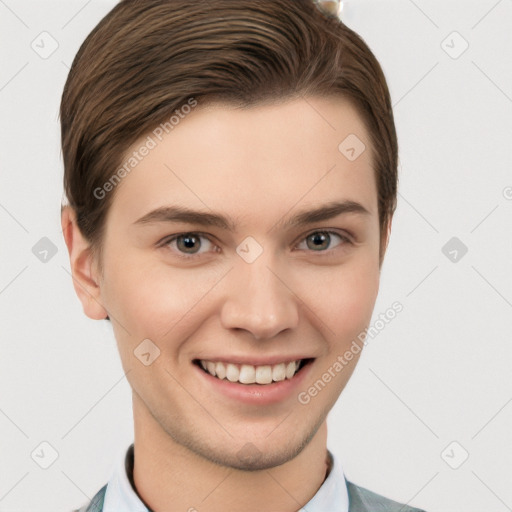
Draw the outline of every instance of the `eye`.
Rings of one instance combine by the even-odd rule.
[[[195,232],[187,232],[170,237],[163,240],[160,245],[162,247],[168,248],[179,254],[177,255],[185,257],[193,256],[207,252],[213,248],[211,247],[216,247],[205,235]]]
[[[352,244],[351,240],[346,236],[332,231],[315,231],[306,236],[306,238],[296,248],[304,250],[303,244],[306,244],[307,249],[317,252],[326,252],[327,249],[331,249],[343,244]],[[334,235],[339,241],[333,248],[331,244]]]
[[[218,252],[218,247],[204,234],[197,232],[187,232],[170,236],[161,241],[158,246],[172,251],[179,257],[189,259],[210,252]],[[324,253],[331,249],[347,244],[353,244],[349,237],[333,231],[321,230],[317,230],[307,235],[296,247],[297,249]],[[333,247],[333,239],[337,239],[337,243]]]

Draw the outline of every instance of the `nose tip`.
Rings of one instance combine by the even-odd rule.
[[[231,329],[244,330],[250,332],[255,340],[261,340],[273,338],[283,331],[287,329],[279,320],[276,315],[270,316],[266,316],[261,314],[259,315],[239,315],[237,320],[233,323],[231,327],[226,326]]]
[[[231,329],[245,330],[251,333],[254,338],[258,340],[272,338],[285,330],[295,328],[298,324],[299,319],[298,310],[295,297],[282,281],[267,265],[261,263],[257,265],[247,265],[238,272],[234,273],[228,286],[227,296],[222,308],[221,318],[224,328]]]

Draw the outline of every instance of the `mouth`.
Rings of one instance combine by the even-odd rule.
[[[264,386],[292,379],[308,365],[314,361],[313,357],[269,365],[263,365],[237,364],[220,361],[201,360],[197,359],[193,360],[193,364],[199,367],[202,371],[216,379],[244,385],[259,385]]]

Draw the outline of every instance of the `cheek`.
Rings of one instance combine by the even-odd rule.
[[[160,340],[172,330],[181,330],[193,315],[195,307],[201,300],[215,285],[222,276],[222,271],[203,270],[199,267],[187,269],[179,269],[160,263],[156,264],[152,258],[137,253],[124,259],[121,265],[116,262],[105,266],[105,285],[102,291],[102,296],[109,311],[124,325],[136,342],[140,337]],[[122,335],[127,336],[124,330]]]
[[[354,318],[354,321],[359,324],[362,322],[365,324],[369,322],[373,311],[379,288],[379,270],[366,267],[358,272],[354,272],[347,275],[342,286],[344,286],[344,291],[341,295],[341,303],[340,307],[343,312],[343,316],[349,318]]]
[[[357,264],[341,266],[335,269],[331,268],[327,270],[322,274],[316,274],[309,282],[313,284],[307,293],[306,305],[312,309],[318,319],[317,324],[324,325],[321,329],[327,339],[340,344],[347,345],[363,331],[370,322],[378,292],[380,275],[377,263],[371,264],[362,260],[358,260]]]

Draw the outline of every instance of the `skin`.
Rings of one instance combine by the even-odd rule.
[[[268,406],[248,405],[224,396],[198,376],[191,360],[230,354],[261,356],[304,354],[315,358],[307,380],[297,391],[307,390],[345,351],[370,322],[378,292],[380,273],[379,244],[386,248],[391,225],[382,241],[380,236],[376,187],[368,134],[356,110],[343,98],[309,97],[243,110],[227,105],[198,106],[168,134],[116,187],[114,201],[107,217],[101,268],[77,227],[72,209],[63,209],[62,226],[69,253],[75,289],[87,316],[93,319],[111,318],[124,370],[132,388],[135,435],[134,483],[143,501],[155,511],[190,510],[214,512],[238,509],[253,512],[264,510],[297,511],[313,497],[326,478],[326,417],[354,370],[360,353],[306,405],[300,403],[295,392],[290,398]],[[224,215],[237,229],[178,222],[135,223],[154,208],[173,205]],[[361,204],[369,213],[347,213],[299,227],[285,226],[283,222],[299,212],[346,199]],[[350,162],[337,147],[350,134],[356,134],[368,148],[355,160]],[[149,339],[162,351],[152,364],[145,366],[133,353],[143,339]],[[235,250],[250,235],[264,250],[256,260],[248,264]],[[174,234],[203,233],[191,247],[177,241],[160,244]],[[327,230],[332,237],[316,246],[311,234]],[[241,458],[239,451],[251,442],[258,456]],[[129,152],[139,148],[145,136]]]

